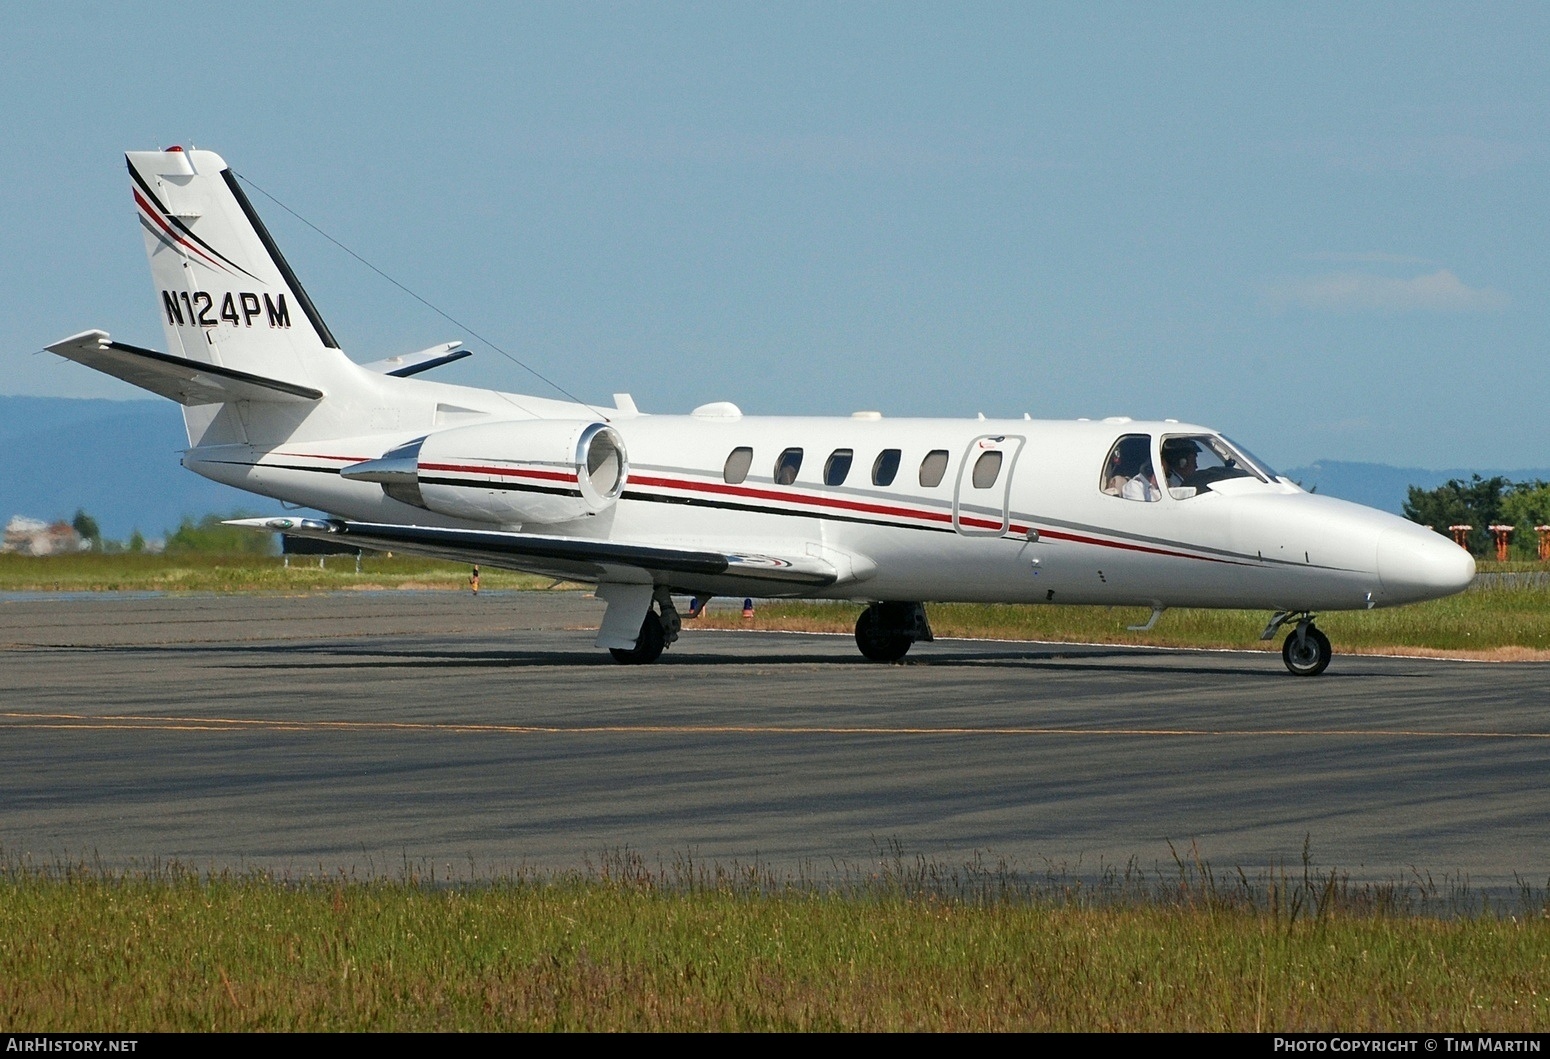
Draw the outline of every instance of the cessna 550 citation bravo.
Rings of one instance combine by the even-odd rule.
[[[1304,491],[1213,429],[1174,422],[891,419],[867,411],[848,418],[751,417],[729,403],[711,403],[679,416],[641,414],[624,394],[609,408],[432,382],[410,377],[466,354],[454,343],[364,366],[347,359],[224,161],[213,152],[175,148],[126,155],[169,351],[147,351],[90,330],[47,347],[53,352],[181,403],[190,441],[182,465],[215,481],[328,513],[333,517],[239,520],[253,528],[593,582],[607,607],[596,642],[625,663],[652,663],[680,632],[674,594],[836,599],[864,604],[855,637],[866,658],[891,662],[931,635],[923,603],[931,601],[1143,605],[1157,615],[1173,606],[1261,609],[1274,612],[1262,638],[1290,625],[1282,656],[1292,674],[1318,675],[1331,660],[1330,641],[1312,624],[1317,611],[1389,606],[1445,596],[1465,589],[1475,571],[1468,552],[1430,530],[1385,513]]]

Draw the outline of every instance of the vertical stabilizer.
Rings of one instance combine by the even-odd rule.
[[[338,345],[251,206],[226,163],[215,152],[174,149],[158,152],[132,152],[127,155],[136,206],[145,237],[162,320],[173,355],[243,371],[302,380],[321,360],[339,357]]]
[[[355,367],[345,356],[222,158],[211,151],[174,149],[126,154],[138,218],[143,229],[160,314],[172,356],[334,392],[348,385]],[[190,409],[186,415],[191,443],[198,444],[218,419],[225,423],[210,440],[245,440],[244,416],[221,415],[218,408]]]

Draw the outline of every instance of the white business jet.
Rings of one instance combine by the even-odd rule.
[[[891,662],[931,635],[924,602],[972,601],[1148,606],[1154,623],[1166,607],[1252,608],[1274,612],[1262,638],[1290,625],[1282,655],[1292,674],[1317,675],[1330,663],[1331,643],[1314,625],[1315,612],[1399,605],[1457,593],[1475,574],[1469,553],[1430,530],[1385,513],[1304,491],[1215,430],[1176,422],[890,419],[870,411],[843,418],[745,417],[733,403],[707,404],[686,415],[643,415],[625,394],[606,407],[443,384],[413,376],[467,354],[457,342],[364,366],[347,359],[222,158],[210,151],[174,149],[127,154],[133,196],[152,270],[169,352],[139,349],[92,330],[50,345],[50,351],[182,403],[189,441],[182,465],[218,482],[329,513],[331,517],[240,520],[254,528],[591,582],[608,605],[596,642],[624,663],[652,663],[680,633],[675,594],[836,599],[863,604],[855,639],[866,658]]]

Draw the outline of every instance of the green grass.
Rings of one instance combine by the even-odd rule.
[[[333,556],[321,570],[315,557],[293,557],[288,570],[279,557],[194,554],[190,555],[91,554],[45,557],[0,555],[0,591],[300,592],[394,588],[467,590],[468,566],[411,557],[368,554],[358,575],[351,556]],[[1482,577],[1472,589],[1451,598],[1406,607],[1320,615],[1319,623],[1340,651],[1398,651],[1481,652],[1509,658],[1550,650],[1550,576],[1507,585],[1489,574],[1547,574],[1544,563],[1481,564]],[[1262,644],[1257,638],[1269,615],[1262,611],[1169,610],[1151,632],[1130,632],[1124,627],[1147,620],[1146,608],[937,604],[928,607],[933,630],[939,636],[1279,650],[1279,640]],[[854,604],[819,602],[771,602],[761,604],[751,622],[732,613],[712,611],[699,624],[716,627],[851,632],[860,607]],[[481,581],[482,589],[531,590],[554,586],[553,580],[485,567]]]
[[[1486,652],[1509,658],[1550,649],[1550,578],[1545,583],[1510,585],[1482,583],[1454,597],[1404,607],[1320,614],[1318,621],[1339,652],[1423,650],[1446,652]],[[936,636],[1217,648],[1260,648],[1279,651],[1283,633],[1267,644],[1257,640],[1269,617],[1269,612],[1179,608],[1165,612],[1155,628],[1146,632],[1130,632],[1125,626],[1147,621],[1148,609],[1046,605],[934,604],[927,611]],[[851,632],[861,607],[855,604],[816,602],[769,602],[759,605],[752,620],[741,619],[736,612],[712,612],[703,621],[716,627]]]
[[[1550,1027],[1550,922],[1541,906],[1525,900],[1517,915],[1430,916],[1415,913],[1416,889],[1350,886],[1334,874],[1223,880],[1181,864],[1178,874],[1110,876],[1108,884],[1027,884],[1002,870],[941,871],[924,863],[821,883],[777,878],[758,869],[653,871],[623,857],[610,869],[575,875],[527,875],[453,888],[417,880],[284,882],[262,875],[199,877],[173,870],[121,877],[92,872],[8,872],[0,882],[0,1025],[33,1031],[284,1030],[1335,1030],[1542,1031]]]
[[[405,556],[367,553],[357,575],[353,556],[329,556],[321,569],[315,556],[292,556],[288,570],[280,556],[201,554],[168,555],[83,553],[71,555],[36,557],[8,554],[0,555],[0,591],[84,592],[111,591],[212,592],[239,591],[284,592],[359,589],[468,589],[469,565]],[[553,579],[487,568],[481,570],[481,590],[542,589],[554,584]]]

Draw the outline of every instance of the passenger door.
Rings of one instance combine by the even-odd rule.
[[[960,464],[953,499],[953,527],[962,536],[1003,536],[1010,527],[1010,489],[1016,462],[1025,439],[1021,436],[982,435],[970,443]]]

